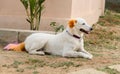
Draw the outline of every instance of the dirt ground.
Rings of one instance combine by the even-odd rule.
[[[95,54],[94,54],[94,58],[91,60],[80,58],[63,58],[59,56],[45,55],[46,56],[33,55],[29,55],[29,54],[25,52],[21,52],[7,51],[0,50],[0,60],[1,58],[0,65],[0,74],[29,74],[27,73],[32,74],[66,74],[70,72],[75,71],[82,69],[89,68],[95,68],[99,69],[99,68],[111,65],[120,63],[120,53],[119,55],[120,51],[118,50],[107,50],[96,52],[90,51],[93,53],[97,53]]]

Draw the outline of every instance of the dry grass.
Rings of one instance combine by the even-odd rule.
[[[103,67],[105,68],[98,69],[98,70],[106,72],[110,74],[120,74],[120,72],[116,71],[118,70],[107,68],[109,67]]]
[[[88,47],[93,48],[94,48],[94,46],[98,48],[107,49],[114,49],[112,50],[118,49],[116,45],[117,44],[119,43],[120,39],[120,32],[119,34],[120,30],[119,27],[120,29],[120,14],[115,12],[109,11],[111,10],[106,10],[105,15],[106,16],[101,16],[101,18],[100,18],[98,23],[94,25],[94,31],[88,36],[86,36],[85,43],[86,48],[90,48]]]
[[[102,26],[113,26],[120,25],[120,19],[119,21],[120,17],[120,14],[110,10],[106,9],[105,12],[105,16],[101,16],[99,21],[98,24],[100,24]]]

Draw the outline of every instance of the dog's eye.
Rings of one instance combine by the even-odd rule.
[[[84,25],[85,25],[85,23],[81,24]]]

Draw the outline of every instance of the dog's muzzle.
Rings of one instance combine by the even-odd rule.
[[[90,31],[87,31],[83,29],[80,29],[80,31],[86,33],[87,34],[91,33],[89,32],[93,30],[93,28],[90,28]]]

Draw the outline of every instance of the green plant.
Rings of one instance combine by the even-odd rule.
[[[39,74],[39,72],[38,71],[34,71],[33,74]]]
[[[57,24],[57,22],[51,22],[50,25],[54,30],[56,35],[57,33],[58,32],[62,32],[64,30],[64,26],[62,25]]]
[[[20,0],[24,6],[26,11],[27,17],[29,18],[25,19],[30,23],[30,29],[33,30],[39,30],[39,26],[41,17],[41,13],[44,7],[43,4],[45,0]]]

